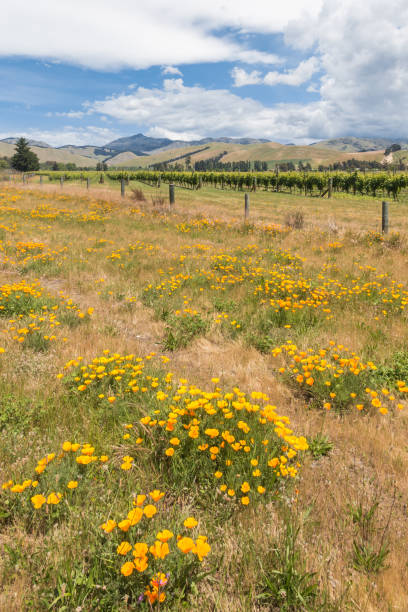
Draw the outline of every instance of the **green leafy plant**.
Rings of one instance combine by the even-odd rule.
[[[205,334],[208,328],[208,322],[199,315],[186,313],[182,316],[174,314],[167,317],[167,323],[165,335],[163,342],[163,348],[167,350],[172,351],[186,347],[192,340],[196,336]]]
[[[318,587],[315,577],[315,573],[306,570],[305,564],[297,545],[300,530],[300,526],[290,515],[285,521],[285,529],[281,538],[272,549],[269,560],[270,569],[261,565],[262,580],[260,586],[259,600],[269,604],[271,608],[286,612],[297,612],[309,610],[315,610],[314,604],[316,603],[318,594]]]
[[[352,562],[354,569],[365,574],[375,574],[386,568],[386,560],[390,551],[387,542],[387,535],[395,501],[395,490],[394,493],[394,498],[389,512],[388,519],[383,529],[378,529],[375,524],[376,517],[379,506],[379,502],[375,500],[367,508],[360,502],[356,505],[349,505],[349,511],[353,522],[357,528],[355,537],[353,541]]]
[[[313,457],[313,458],[317,459],[330,453],[333,447],[333,444],[330,440],[327,435],[320,433],[319,432],[316,436],[309,438],[308,437],[309,451]]]

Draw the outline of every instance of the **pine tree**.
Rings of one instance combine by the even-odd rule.
[[[20,138],[16,144],[15,153],[11,160],[11,164],[13,168],[19,171],[24,172],[39,170],[39,160],[37,155],[29,149],[28,142],[24,138]]]

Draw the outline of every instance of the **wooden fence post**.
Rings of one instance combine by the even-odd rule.
[[[88,176],[86,179],[86,187],[89,191],[90,185],[90,179]]]
[[[328,198],[330,198],[332,197],[333,181],[332,177],[330,177],[328,183]]]
[[[122,178],[121,181],[121,197],[125,197],[125,179]]]
[[[43,183],[43,175],[40,175],[40,185],[44,184]]]
[[[64,177],[61,176],[60,179],[60,186],[62,190],[64,182]]]
[[[382,204],[382,231],[383,235],[388,233],[389,224],[388,203],[387,201],[383,201]]]
[[[24,173],[22,176],[22,181],[24,185],[26,182],[26,177]]]
[[[169,201],[171,209],[174,206],[175,202],[175,187],[173,183],[170,183],[169,186]]]
[[[245,206],[244,211],[245,211],[244,215],[245,217],[245,221],[248,219],[249,215],[249,194],[247,193],[245,193]]]

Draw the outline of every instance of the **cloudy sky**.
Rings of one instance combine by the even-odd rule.
[[[104,144],[117,137],[142,132],[147,135],[189,140],[207,136],[251,136],[286,142],[307,143],[318,139],[348,135],[367,136],[408,137],[408,2],[404,0],[258,0],[151,0],[147,3],[140,0],[38,0],[2,0],[0,19],[3,27],[0,41],[0,138],[23,134],[57,146],[65,144]]]

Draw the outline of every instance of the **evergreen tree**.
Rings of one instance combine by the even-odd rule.
[[[16,144],[15,153],[11,160],[11,164],[13,168],[19,171],[24,172],[39,170],[39,160],[37,155],[29,149],[28,142],[24,138],[20,138]]]

